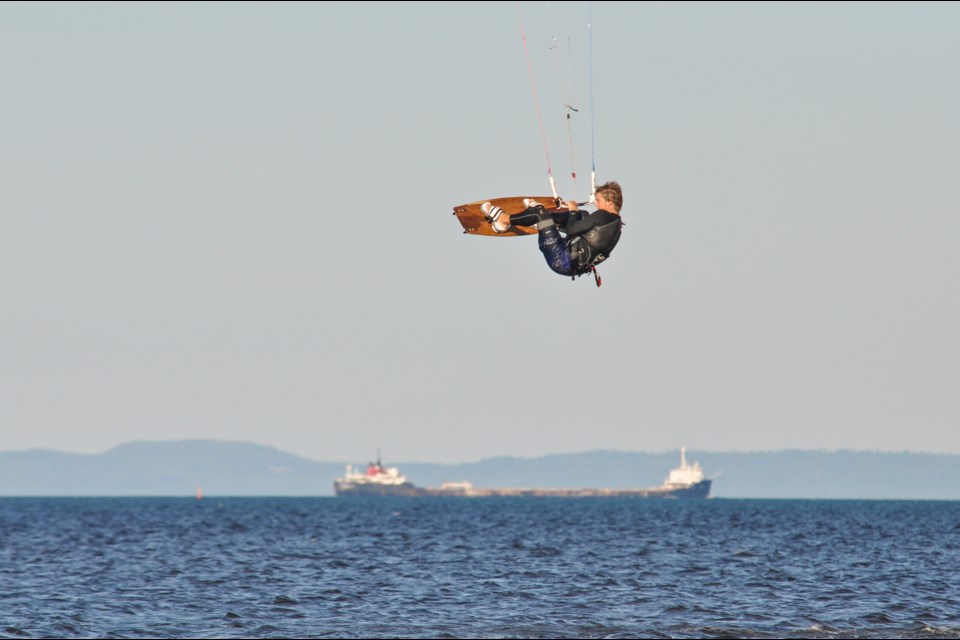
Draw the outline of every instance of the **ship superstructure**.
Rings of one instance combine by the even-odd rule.
[[[378,450],[378,457],[376,462],[370,462],[364,471],[354,471],[352,465],[347,465],[344,477],[336,479],[334,483],[335,495],[415,495],[419,490],[402,475],[396,467],[383,467]]]

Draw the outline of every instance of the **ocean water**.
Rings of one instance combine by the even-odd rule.
[[[960,638],[960,502],[752,500],[660,501],[606,498],[408,498],[4,498],[0,499],[0,638],[103,638]]]

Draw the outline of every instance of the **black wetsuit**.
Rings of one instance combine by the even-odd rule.
[[[620,240],[622,221],[620,216],[601,209],[591,213],[582,210],[574,211],[547,210],[537,207],[511,216],[511,223],[529,227],[547,218],[552,218],[555,224],[546,226],[538,224],[539,246],[550,268],[558,274],[575,276],[588,272],[591,267],[606,259]],[[564,232],[566,237],[561,236],[560,231]]]

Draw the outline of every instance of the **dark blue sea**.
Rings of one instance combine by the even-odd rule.
[[[960,638],[960,502],[894,501],[743,500],[665,501],[609,498],[202,498],[0,498],[0,638]]]

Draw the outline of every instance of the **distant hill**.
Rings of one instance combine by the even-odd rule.
[[[73,454],[49,450],[0,452],[0,496],[189,496],[201,488],[205,496],[333,496],[332,481],[343,474],[346,462],[317,462],[257,444],[229,441],[191,440],[166,442],[132,442],[95,455]],[[721,498],[937,499],[960,500],[960,455],[850,451],[702,452],[687,450],[687,461],[700,463],[707,476],[716,476],[711,496]],[[464,464],[409,463],[384,460],[385,466],[396,466],[416,485],[435,487],[446,481],[468,480],[478,487],[597,487],[628,488],[660,485],[679,460],[679,452],[661,453],[626,452],[601,450],[533,458],[497,457]],[[367,461],[349,461],[358,467]]]
[[[0,495],[67,495],[76,496],[99,495],[121,496],[136,495],[194,495],[199,486],[206,495],[332,495],[332,480],[343,471],[344,464],[311,461],[273,448],[244,442],[189,440],[166,442],[137,442],[121,445],[98,455],[72,454],[48,450],[33,450],[17,452],[0,452]]]

